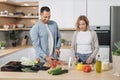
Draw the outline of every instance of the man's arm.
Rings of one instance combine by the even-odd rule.
[[[39,26],[37,25],[36,25],[31,29],[30,34],[32,41],[32,43],[35,49],[36,53],[36,58],[40,58],[38,57],[41,56],[44,58],[46,57],[46,55],[40,46],[40,43],[39,40],[40,42],[39,38],[40,40],[39,36],[39,32],[37,31],[39,31],[36,26]]]
[[[58,25],[57,27],[57,41],[56,48],[59,49],[60,49],[61,45],[61,37],[60,32],[58,28]]]

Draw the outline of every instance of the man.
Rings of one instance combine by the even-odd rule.
[[[60,53],[59,48],[60,50],[61,44],[61,37],[60,33],[58,29],[57,23],[51,20],[49,20],[50,18],[50,11],[49,7],[43,6],[45,7],[42,7],[40,11],[41,19],[34,25],[30,31],[30,34],[32,41],[34,47],[36,52],[36,59],[39,60],[41,61],[39,62],[46,62],[46,61],[50,63],[52,62],[52,58],[56,58],[57,59]]]

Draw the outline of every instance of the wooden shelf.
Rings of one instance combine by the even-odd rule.
[[[63,45],[65,46],[61,46],[61,49],[70,49],[71,47],[72,46]]]
[[[6,29],[0,28],[0,31],[5,31],[18,30],[30,30],[32,28],[20,28],[10,29]],[[61,31],[75,31],[75,29],[71,28],[66,28],[68,29],[64,28],[58,29]]]
[[[0,31],[7,31],[18,30],[30,30],[32,28],[20,28],[10,29],[6,29],[0,28]]]
[[[77,29],[73,28],[60,28],[61,31],[75,31]]]
[[[0,3],[2,3],[15,6],[24,6],[28,7],[26,6],[31,7],[29,6],[34,7],[38,6],[38,2],[37,1],[35,2],[17,2],[11,1],[7,0],[9,1],[0,1]]]
[[[32,28],[23,28],[20,30],[30,30]]]
[[[22,16],[12,15],[14,16],[8,15],[0,15],[0,17],[9,18],[22,18],[31,19],[29,18],[34,19],[38,19],[39,16]]]

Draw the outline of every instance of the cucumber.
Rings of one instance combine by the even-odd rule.
[[[61,71],[62,69],[62,67],[56,67],[56,68],[48,71],[49,75],[50,74]]]
[[[55,71],[50,74],[54,75],[58,75],[61,74],[68,73],[68,69],[64,69],[64,70]]]

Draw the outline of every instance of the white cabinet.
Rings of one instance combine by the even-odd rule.
[[[50,7],[51,11],[51,20],[55,20],[58,24],[59,28],[74,28],[75,26],[76,21],[79,15],[86,15],[86,0],[39,0],[39,5],[41,9],[42,6],[46,6]]]
[[[100,46],[99,51],[97,55],[99,54],[102,61],[109,61],[109,58],[110,50],[109,46],[105,47],[101,47]],[[97,56],[96,57],[97,59]]]
[[[109,46],[101,46],[103,47],[100,46],[98,54],[97,53],[96,58],[99,57],[97,55],[100,55],[101,60],[104,61],[109,61],[109,57],[110,51],[108,50],[110,50]],[[67,61],[68,63],[70,56],[73,60],[75,56],[75,54],[71,53],[71,50],[69,49],[60,49],[60,60],[65,61]]]
[[[109,0],[87,0],[87,15],[90,22],[90,25],[110,25],[110,4]]]
[[[74,13],[73,17],[74,19],[73,24],[73,28],[75,25],[77,20],[80,15],[86,15],[86,0],[73,0],[74,2],[74,7],[73,5],[74,10],[72,11],[74,12],[73,15]]]
[[[60,60],[68,62],[70,57],[71,57],[73,60],[75,55],[71,53],[71,50],[69,49],[60,49]]]
[[[120,6],[120,0],[110,0],[110,6]]]

